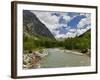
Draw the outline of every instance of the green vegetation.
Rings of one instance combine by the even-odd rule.
[[[76,49],[80,50],[85,49],[90,49],[91,47],[91,38],[90,40],[91,36],[90,31],[88,31],[82,35],[78,37],[65,39],[64,44],[65,42],[64,47],[67,49]]]
[[[28,50],[28,51],[32,50],[36,51],[34,50],[40,50],[44,48],[48,48],[57,47],[58,45],[56,44],[58,44],[56,40],[54,39],[49,38],[37,35],[29,35],[28,33],[24,33],[23,38],[23,43],[24,41],[23,45],[24,51]]]
[[[91,38],[90,40],[91,36],[90,30],[88,31],[82,35],[74,38],[68,38],[62,41],[60,41],[46,37],[41,36],[37,35],[29,35],[28,33],[24,33],[23,38],[24,43],[23,44],[24,51],[37,50],[42,50],[44,48],[49,48],[60,47],[71,50],[74,49],[79,50],[86,49],[90,49],[91,48],[90,44],[91,46]]]

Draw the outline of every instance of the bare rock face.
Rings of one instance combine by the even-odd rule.
[[[54,37],[47,27],[36,17],[36,15],[28,10],[23,10],[23,27],[24,25],[23,29],[24,27],[24,32],[26,32],[32,35],[38,35],[51,38],[52,39],[56,39]]]

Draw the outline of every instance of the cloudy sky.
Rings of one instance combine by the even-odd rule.
[[[44,11],[30,11],[33,13],[38,17],[41,22],[45,24],[47,28],[48,28],[55,37],[56,38],[65,38],[78,36],[82,34],[91,28],[91,14],[89,13],[84,13],[70,12],[60,12],[52,11],[54,12]]]

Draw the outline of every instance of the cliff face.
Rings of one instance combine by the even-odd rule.
[[[56,39],[54,37],[47,27],[37,18],[35,14],[32,13],[28,10],[23,10],[23,26],[24,32],[26,32],[30,34],[31,35],[38,35],[51,38],[52,39]]]

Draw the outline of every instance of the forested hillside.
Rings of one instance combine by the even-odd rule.
[[[61,47],[65,49],[73,50],[73,49],[77,50],[81,50],[80,51],[84,49],[90,49],[91,47],[91,35],[90,31],[92,30],[90,30],[86,32],[82,35],[74,38],[68,38],[62,41],[54,40],[53,39],[38,35],[37,36],[35,35],[29,35],[28,33],[24,33],[24,50],[33,50],[45,48],[46,48]]]

